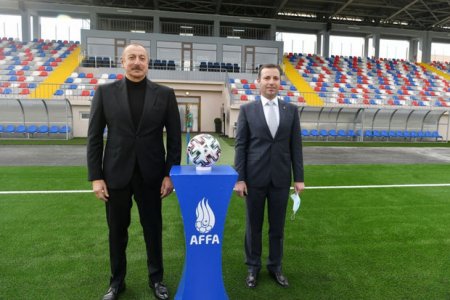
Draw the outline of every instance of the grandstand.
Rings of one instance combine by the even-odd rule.
[[[252,6],[245,2],[239,4],[227,3],[218,4],[213,14],[197,0],[175,8],[157,0],[158,7],[127,7],[126,2],[116,4],[124,8],[102,6],[94,0],[90,6],[76,0],[66,3],[29,1],[20,5],[12,0],[0,3],[0,13],[20,15],[22,19],[22,28],[18,37],[2,37],[0,44],[0,138],[66,138],[86,136],[91,100],[98,85],[123,78],[119,57],[128,42],[139,42],[150,52],[149,76],[152,80],[175,88],[183,123],[187,106],[194,115],[194,132],[211,132],[215,130],[214,119],[220,118],[223,123],[222,133],[233,137],[240,105],[260,98],[255,76],[260,64],[267,63],[281,64],[285,72],[280,93],[281,99],[298,105],[304,140],[337,141],[449,141],[450,81],[450,62],[431,59],[433,43],[450,44],[448,15],[440,12],[450,11],[447,4],[432,0],[425,8],[419,3],[408,3],[401,1],[391,7],[382,7],[391,14],[379,17],[376,2],[365,5],[361,1],[335,2],[324,20],[319,17],[322,8],[312,0],[300,8],[295,1],[285,1],[281,4],[268,3]],[[59,39],[45,39],[39,19],[50,12],[90,20],[90,28],[80,29],[79,41]],[[285,50],[286,44],[275,39],[278,32],[308,33],[316,36],[315,53],[305,53]],[[359,36],[365,43],[360,55],[332,53],[330,39],[334,36]],[[383,39],[408,40],[407,58],[380,57],[380,45]],[[356,11],[371,17],[358,21]]]

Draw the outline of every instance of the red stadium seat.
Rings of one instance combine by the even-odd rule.
[[[28,88],[25,88],[20,91],[20,95],[28,95],[30,92]]]

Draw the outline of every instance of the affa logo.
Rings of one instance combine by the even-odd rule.
[[[215,222],[215,216],[213,211],[209,205],[208,199],[204,198],[198,202],[196,210],[196,219],[195,226],[196,230],[201,234],[197,236],[192,234],[191,238],[190,245],[213,244],[220,244],[219,238],[217,234],[212,235],[208,233],[214,228]]]
[[[198,204],[196,210],[196,217],[197,217],[196,221],[195,226],[198,232],[201,233],[205,234],[211,231],[213,228],[215,224],[215,217],[214,213],[208,203],[207,199],[203,198]]]

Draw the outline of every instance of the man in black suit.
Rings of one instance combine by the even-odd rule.
[[[126,261],[126,250],[128,239],[128,229],[130,222],[130,212],[133,196],[137,205],[146,245],[149,277],[149,285],[158,299],[169,299],[167,288],[163,283],[162,232],[161,200],[172,192],[173,185],[168,173],[172,166],[180,164],[181,154],[181,128],[178,107],[174,91],[167,87],[159,85],[147,79],[149,57],[144,46],[137,44],[130,44],[124,50],[122,56],[122,64],[125,71],[124,79],[99,86],[93,98],[88,133],[87,157],[88,167],[88,178],[91,182],[96,197],[106,203],[106,215],[109,231],[109,246],[111,271],[110,286],[103,300],[118,299],[118,295],[125,289]],[[164,146],[163,135],[164,127],[166,131],[167,154]],[[105,148],[103,134],[106,125],[108,131]]]
[[[288,281],[282,272],[283,241],[285,218],[291,182],[293,173],[295,193],[301,193],[304,189],[304,178],[299,116],[297,106],[283,101],[277,98],[280,87],[281,71],[279,65],[262,65],[259,70],[257,80],[260,90],[261,100],[257,100],[241,106],[237,126],[237,134],[235,144],[235,167],[239,175],[234,189],[240,197],[246,196],[246,222],[245,245],[246,263],[248,267],[248,273],[246,279],[247,287],[255,288],[261,265],[262,241],[262,230],[264,218],[264,210],[266,199],[268,203],[269,233],[269,255],[267,263],[268,270],[277,283],[284,287],[288,287]]]

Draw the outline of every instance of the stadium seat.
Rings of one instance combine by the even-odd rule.
[[[38,127],[35,125],[31,125],[27,127],[27,133],[28,133],[32,135],[38,132]]]
[[[314,129],[310,130],[310,136],[317,137],[319,136],[319,134],[318,130]]]
[[[50,126],[50,127],[48,131],[50,134],[55,134],[59,133],[59,126],[55,125],[54,125]]]
[[[48,133],[49,131],[49,129],[47,125],[41,125],[40,127],[39,125],[38,132],[41,133]]]
[[[308,137],[309,135],[309,131],[306,129],[302,129],[301,131],[301,135],[304,137]]]
[[[338,135],[335,129],[331,129],[328,131],[328,135],[332,137],[335,137],[335,139]]]
[[[9,133],[14,133],[16,128],[14,127],[16,126],[9,124],[11,125],[7,125],[4,130],[4,132]]]
[[[346,130],[342,129],[341,129],[337,131],[337,136],[342,137],[347,137],[347,133]]]
[[[319,131],[319,136],[324,137],[328,137],[328,130],[324,129],[323,129]]]
[[[66,134],[66,133],[70,133],[71,129],[70,130],[70,126],[68,126],[64,125],[59,128],[59,133]]]

